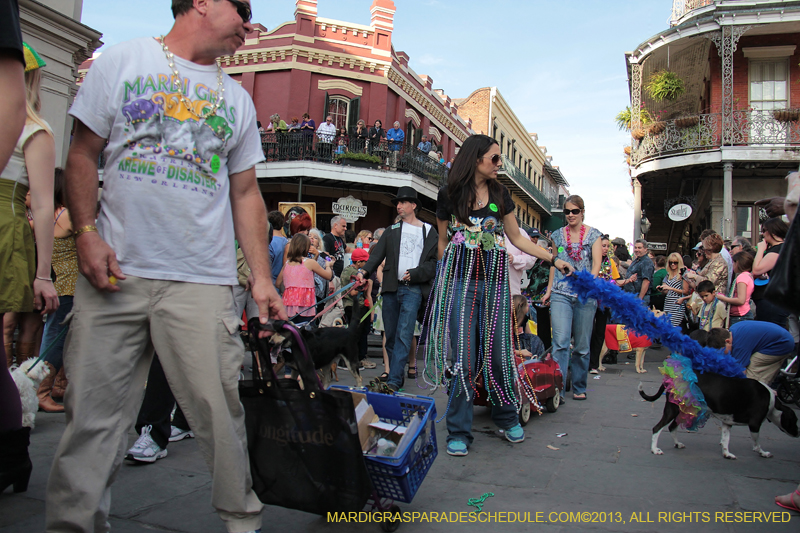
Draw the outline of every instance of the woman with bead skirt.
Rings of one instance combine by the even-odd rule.
[[[573,400],[586,400],[587,373],[589,364],[590,341],[597,304],[597,300],[589,299],[585,302],[581,302],[563,274],[557,270],[553,279],[550,301],[551,320],[553,335],[553,356],[566,379],[571,364],[572,372]],[[602,261],[602,243],[601,234],[598,230],[583,223],[585,212],[583,199],[575,194],[566,199],[563,210],[568,225],[552,233],[554,256],[566,262],[575,270],[589,270],[595,277],[599,274]],[[574,337],[574,345],[570,358],[570,342]],[[562,401],[565,391],[561,391]]]
[[[512,335],[514,331],[508,276],[507,253],[505,249],[504,228],[510,241],[523,252],[542,259],[551,260],[550,254],[521,235],[514,214],[514,204],[507,189],[497,181],[497,172],[501,165],[500,149],[496,141],[485,135],[474,135],[467,139],[456,157],[445,186],[439,191],[437,209],[439,267],[430,295],[424,330],[425,378],[428,383],[447,386],[450,397],[447,410],[447,453],[454,456],[465,456],[473,440],[472,429],[474,386],[476,379],[482,379],[485,389],[490,391],[491,416],[510,442],[522,442],[525,432],[518,423],[517,410],[520,403],[513,386],[518,379],[514,362]],[[554,266],[569,271],[569,265],[559,258]]]

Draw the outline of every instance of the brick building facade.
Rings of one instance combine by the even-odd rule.
[[[753,203],[762,198],[785,194],[785,176],[800,165],[800,121],[800,1],[705,1],[676,3],[670,28],[648,39],[626,55],[630,85],[632,138],[630,169],[635,198],[634,235],[641,235],[645,217],[651,224],[646,239],[667,244],[667,249],[684,252],[694,246],[702,229],[712,228],[728,239],[741,235],[756,242],[759,238],[759,221],[764,215]],[[645,88],[654,73],[666,70],[673,72],[683,81],[685,92],[672,100],[656,101]],[[672,205],[688,204],[693,210],[689,219],[669,212]]]

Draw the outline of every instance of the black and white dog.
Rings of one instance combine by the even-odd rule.
[[[356,385],[361,388],[362,380],[359,369],[359,341],[364,329],[370,327],[369,318],[360,322],[362,308],[356,299],[353,306],[351,322],[348,327],[327,327],[303,326],[298,329],[306,349],[314,364],[314,368],[320,376],[323,388],[327,390],[332,378],[331,365],[342,360],[356,380]],[[268,352],[292,369],[292,378],[299,376],[297,358],[302,356],[293,335],[284,329],[285,321],[271,321],[266,324],[257,326],[273,333],[269,338],[256,340],[269,345]]]
[[[791,408],[782,404],[772,389],[757,380],[746,378],[734,378],[707,372],[697,374],[697,383],[714,417],[722,422],[721,443],[723,457],[729,459],[737,459],[729,450],[730,428],[735,425],[745,425],[749,427],[753,443],[753,450],[767,459],[773,455],[762,449],[759,443],[759,430],[766,418],[783,432],[793,437],[799,437],[798,417]],[[651,452],[657,455],[664,454],[657,446],[659,435],[663,428],[669,424],[669,431],[673,438],[675,447],[680,449],[686,446],[677,440],[677,423],[676,418],[680,413],[679,405],[666,401],[662,418],[653,428]],[[650,402],[656,401],[667,388],[663,383],[656,394],[649,396],[643,392],[643,383],[639,383],[639,392],[641,397]]]

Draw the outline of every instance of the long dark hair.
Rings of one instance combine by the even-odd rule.
[[[486,135],[476,134],[466,139],[455,158],[449,173],[447,190],[453,211],[458,221],[469,225],[469,216],[476,197],[474,177],[477,169],[477,161],[489,151],[492,145],[498,145],[496,140]],[[489,203],[498,202],[502,197],[502,185],[496,180],[489,180],[487,184],[489,189]]]

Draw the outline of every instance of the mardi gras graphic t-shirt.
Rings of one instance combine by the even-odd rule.
[[[175,57],[174,61],[181,77],[181,95],[160,43],[152,38],[141,38],[111,47],[94,61],[70,110],[71,114],[99,136],[107,139],[101,208],[97,224],[100,235],[115,251],[123,273],[150,279],[173,280],[209,284],[237,285],[229,175],[245,171],[264,159],[256,124],[256,114],[251,98],[233,79],[223,73],[224,101],[214,115],[202,118],[218,99],[217,65],[200,65]]]

